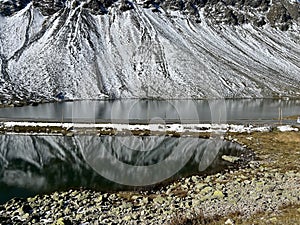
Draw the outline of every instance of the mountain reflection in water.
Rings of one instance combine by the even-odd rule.
[[[246,160],[252,154],[238,144],[222,140],[186,137],[146,136],[77,136],[73,137],[55,136],[0,135],[0,203],[17,196],[21,197],[58,190],[62,190],[67,188],[84,187],[100,190],[119,190],[132,189],[137,186],[153,185],[171,178],[194,174],[213,173],[223,169],[230,164],[221,159],[222,155],[238,156]]]

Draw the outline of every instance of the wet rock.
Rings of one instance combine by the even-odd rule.
[[[40,222],[40,217],[37,215],[32,215],[30,221],[35,224],[38,224],[36,223]]]
[[[32,102],[31,105],[34,106],[38,106],[40,104],[37,102]]]
[[[21,209],[22,209],[23,213],[27,213],[31,214],[33,212],[33,208],[28,204],[24,204],[26,205],[23,205]]]

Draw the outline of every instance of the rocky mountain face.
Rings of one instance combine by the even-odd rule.
[[[132,1],[120,0],[0,0],[0,101],[5,104],[8,100],[29,101],[51,100],[59,94],[72,99],[127,98],[184,98],[247,97],[300,96],[300,2],[293,0],[141,0]]]

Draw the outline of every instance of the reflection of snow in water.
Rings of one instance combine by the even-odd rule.
[[[135,136],[124,137],[118,136],[77,136],[73,137],[53,136],[0,135],[0,193],[7,187],[6,192],[15,187],[38,193],[68,187],[82,186],[103,189],[112,189],[111,185],[107,187],[108,182],[114,182],[132,186],[140,186],[152,184],[163,181],[187,166],[188,173],[217,170],[221,170],[224,165],[221,158],[223,154],[241,157],[246,152],[240,145],[222,140],[212,139],[162,137],[152,136],[145,137]]]
[[[158,183],[171,177],[178,172],[191,160],[198,165],[199,171],[204,171],[215,162],[218,154],[226,149],[236,149],[239,145],[220,140],[210,139],[203,139],[187,137],[176,138],[166,137],[155,137],[157,136],[143,137],[134,136],[126,137],[89,137],[85,136],[78,139],[84,156],[87,162],[93,169],[106,178],[115,182],[131,186],[143,186]]]

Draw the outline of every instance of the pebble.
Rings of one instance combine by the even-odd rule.
[[[216,190],[216,192],[215,190],[212,197],[215,198],[219,198],[217,199],[221,198],[224,198],[225,195],[221,192],[223,191]]]
[[[233,163],[237,162],[237,161],[241,159],[238,157],[224,155],[223,154],[222,159],[228,162]]]
[[[230,219],[228,219],[225,221],[225,225],[234,225],[234,221]]]
[[[56,222],[56,225],[64,225],[64,219],[63,218],[59,218]]]
[[[195,187],[197,190],[201,190],[208,185],[203,183],[199,183],[195,185]]]
[[[212,187],[207,187],[203,188],[200,192],[200,194],[205,195],[211,192],[213,189]]]
[[[123,218],[124,221],[130,221],[131,220],[131,216],[129,215],[125,216]]]
[[[272,223],[277,223],[278,221],[279,220],[275,217],[273,217],[268,220]]]

